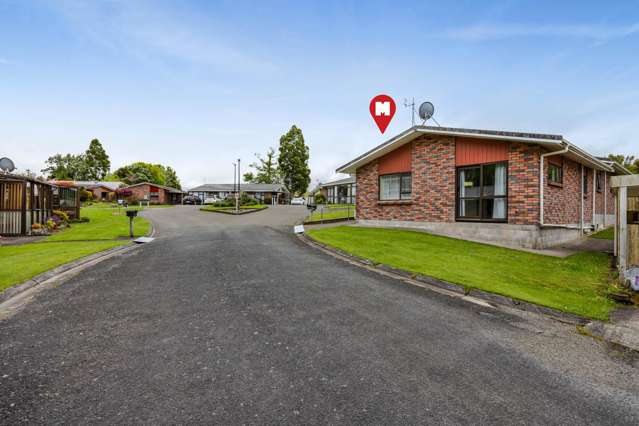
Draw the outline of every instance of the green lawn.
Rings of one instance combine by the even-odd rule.
[[[61,265],[91,254],[128,243],[124,241],[97,241],[95,242],[35,243],[13,246],[0,246],[0,284],[0,291],[25,281],[34,276]]]
[[[605,320],[616,305],[605,296],[609,284],[610,256],[604,253],[584,252],[565,258],[558,258],[411,231],[390,229],[347,227],[336,227],[307,231],[308,235],[316,240],[370,260],[413,272],[419,273],[462,285],[468,288],[475,288],[531,302],[588,317]]]
[[[305,221],[305,223],[321,222],[322,220],[326,220],[354,218],[355,214],[355,206],[351,205],[328,205],[321,213],[319,208],[310,215]]]
[[[81,209],[81,217],[88,217],[91,221],[84,223],[73,223],[70,228],[56,233],[46,238],[46,242],[59,241],[88,240],[111,240],[116,238],[129,236],[129,220],[125,213],[125,209],[105,208],[86,207]],[[146,235],[150,230],[150,223],[145,219],[137,216],[134,220],[134,235],[137,237]]]
[[[610,227],[589,236],[591,238],[599,239],[614,240],[614,227]]]
[[[34,276],[61,265],[91,254],[129,243],[129,239],[118,239],[122,237],[128,237],[129,227],[129,220],[123,209],[119,215],[117,209],[88,207],[81,209],[81,216],[90,218],[89,222],[71,224],[70,228],[59,231],[39,242],[30,243],[12,246],[0,246],[0,290],[22,282]],[[139,217],[134,219],[134,230],[135,236],[142,236],[148,234],[150,227],[149,220]]]

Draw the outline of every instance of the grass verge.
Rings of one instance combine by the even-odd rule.
[[[598,232],[591,235],[590,234],[590,238],[601,239],[610,240],[614,240],[614,227],[610,227]]]
[[[316,210],[303,222],[308,224],[321,222],[325,220],[348,219],[354,219],[355,215],[355,207],[347,205],[330,205],[330,207],[325,207],[323,211]]]
[[[69,228],[54,234],[46,238],[45,242],[75,241],[90,240],[111,240],[119,238],[125,238],[129,236],[129,220],[125,213],[125,209],[101,208],[88,207],[81,209],[81,217],[88,217],[91,221],[84,223],[75,223]],[[136,217],[134,220],[134,237],[145,236],[150,230],[150,222],[142,217]]]
[[[503,295],[595,319],[606,320],[616,304],[605,296],[609,285],[610,257],[605,253],[583,252],[564,258],[558,258],[412,231],[390,229],[347,227],[336,227],[307,231],[308,235],[318,241],[372,261],[469,287]]]
[[[65,229],[47,237],[42,241],[18,245],[0,246],[0,291],[25,281],[35,276],[53,268],[89,255],[115,247],[128,244],[128,240],[119,239],[123,237],[128,237],[129,229],[129,220],[123,209],[119,214],[117,209],[88,207],[81,209],[81,216],[90,218],[89,222],[72,224],[70,228]],[[138,216],[134,221],[134,233],[136,237],[148,234],[151,226],[149,221]]]
[[[61,265],[92,254],[128,243],[124,241],[98,241],[96,242],[34,243],[12,246],[0,246],[0,284],[0,291],[12,286],[18,284],[46,271]]]

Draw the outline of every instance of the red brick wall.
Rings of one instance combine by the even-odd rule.
[[[131,196],[127,197],[130,202],[137,202],[143,200],[147,195],[149,201],[154,204],[167,204],[168,202],[167,191],[161,188],[158,188],[158,195],[159,195],[157,199],[153,199],[150,197],[151,193],[149,185],[141,185],[137,186],[126,188],[132,192]]]
[[[394,220],[448,222],[454,221],[455,211],[455,144],[453,138],[436,136],[424,136],[410,144],[412,169],[412,198],[409,203],[399,202],[379,202],[378,175],[378,161],[376,160],[362,167],[357,170],[357,215],[359,219],[370,220]]]
[[[440,222],[455,222],[456,170],[456,145],[455,138],[442,136],[423,136],[410,144],[412,168],[412,199],[408,202],[378,202],[378,160],[373,161],[357,170],[357,214],[359,219],[370,220],[394,220]],[[534,225],[539,223],[539,167],[542,148],[538,146],[518,143],[509,143],[508,151],[508,224]],[[552,186],[546,181],[548,161],[545,162],[545,187],[544,205],[545,224],[578,224],[580,217],[581,165],[564,157],[564,182],[562,187]],[[588,175],[588,193],[584,200],[584,216],[586,224],[592,221],[593,173],[591,169]],[[614,213],[614,199],[609,192],[608,208],[609,214]],[[557,163],[558,157],[551,160]],[[603,200],[600,207],[603,211]],[[602,198],[599,192],[598,198]]]
[[[539,223],[539,169],[541,150],[538,146],[516,143],[511,143],[509,148],[508,157],[508,222],[514,224],[520,224],[527,225]]]

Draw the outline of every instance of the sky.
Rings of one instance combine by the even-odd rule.
[[[310,151],[312,185],[336,178],[335,168],[411,126],[411,110],[402,106],[405,98],[434,103],[436,120],[443,126],[560,134],[593,154],[621,153],[639,155],[639,2],[541,1],[388,1],[248,2],[111,0],[63,1],[0,0],[0,156],[12,158],[20,170],[40,171],[53,153],[83,153],[92,138],[100,139],[111,158],[112,169],[136,161],[159,163],[175,168],[185,189],[204,183],[232,182],[234,160],[241,158],[243,172],[257,153],[266,153],[293,124],[301,128]],[[382,136],[369,114],[370,98],[382,93],[395,98],[398,112]]]

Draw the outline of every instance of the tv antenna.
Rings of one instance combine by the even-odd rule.
[[[6,173],[10,173],[15,170],[15,166],[12,160],[6,157],[2,157],[4,158],[0,158],[0,170],[1,170]]]
[[[411,127],[415,126],[415,100],[413,96],[411,103],[408,103],[408,99],[405,98],[404,101],[404,105],[407,109],[409,107],[411,108],[412,116]]]
[[[437,126],[441,127],[441,126],[433,116],[435,111],[434,106],[431,102],[423,102],[419,107],[419,117],[423,120],[422,125],[424,125],[425,124],[427,120],[432,119],[437,125]]]

